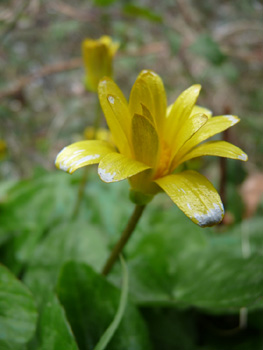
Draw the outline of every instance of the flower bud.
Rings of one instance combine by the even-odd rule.
[[[113,58],[120,44],[113,42],[111,37],[107,36],[102,36],[99,40],[85,39],[82,43],[82,54],[84,63],[85,71],[85,88],[90,91],[97,92],[98,84],[101,78],[105,76],[112,77],[113,71],[113,63],[112,65]]]

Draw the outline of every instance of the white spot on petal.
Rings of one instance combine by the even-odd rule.
[[[111,173],[107,173],[104,169],[99,168],[98,171],[98,173],[100,177],[103,181],[107,183],[117,181],[115,180],[114,179],[115,174],[116,176],[116,172]]]
[[[247,155],[245,154],[241,154],[243,155],[238,155],[238,159],[245,161],[248,159]]]
[[[181,187],[181,191],[186,194],[186,191],[182,188]]]
[[[235,125],[238,121],[238,119],[232,115],[225,115],[226,118],[230,121],[231,121],[231,126]]]
[[[82,150],[77,150],[72,153],[75,155],[76,155],[80,154],[85,151],[84,149]]]
[[[195,213],[194,216],[197,221],[198,221],[198,225],[202,227],[211,226],[222,221],[224,213],[224,209],[221,203],[220,206],[218,204],[214,203],[214,208],[209,209],[207,212],[208,213],[203,214]]]
[[[98,154],[94,154],[96,155],[89,155],[82,158],[72,163],[71,166],[78,166],[83,163],[85,162],[99,158],[101,156]]]
[[[59,164],[59,168],[64,171],[67,171],[69,168],[70,167],[65,164],[66,163],[60,162]]]
[[[112,104],[114,104],[115,100],[113,96],[108,96],[108,101]]]
[[[190,203],[187,203],[188,208],[191,210],[192,210]]]

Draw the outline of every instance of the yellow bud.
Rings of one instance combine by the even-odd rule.
[[[98,84],[101,78],[105,76],[112,77],[113,71],[113,63],[112,65],[113,58],[117,51],[120,43],[114,43],[111,37],[107,36],[102,36],[99,40],[85,39],[82,43],[82,54],[84,63],[85,71],[85,85],[86,89],[90,91],[97,92]]]

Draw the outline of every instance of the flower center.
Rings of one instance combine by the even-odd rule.
[[[169,170],[170,163],[171,159],[171,150],[167,143],[164,141],[162,141],[161,146],[161,151],[160,160],[158,165],[157,170],[154,176],[154,179],[156,179],[164,176],[168,174]]]

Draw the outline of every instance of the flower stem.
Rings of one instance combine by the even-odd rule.
[[[123,232],[119,240],[112,251],[102,271],[102,273],[104,276],[108,275],[122,250],[132,234],[141,216],[145,208],[145,205],[136,205],[134,209],[133,213],[128,222],[126,227]]]
[[[88,168],[87,166],[83,169],[83,173],[81,181],[79,185],[77,198],[73,211],[72,215],[72,219],[76,219],[79,213],[80,208],[84,197],[86,182],[87,184],[88,174]],[[97,98],[96,109],[95,118],[93,122],[93,134],[92,139],[96,139],[97,134],[101,121],[102,114],[99,101]]]

